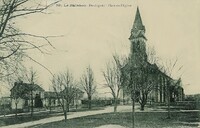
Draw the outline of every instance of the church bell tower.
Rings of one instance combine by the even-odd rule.
[[[145,36],[145,27],[142,22],[142,20],[140,14],[139,8],[137,6],[137,10],[136,13],[135,18],[132,29],[131,30],[131,34],[129,38],[129,39],[131,43],[130,57],[137,61],[142,62],[147,62],[146,46],[146,42],[147,40]]]

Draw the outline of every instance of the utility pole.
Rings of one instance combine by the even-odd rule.
[[[133,89],[132,92],[132,128],[135,128],[135,89]]]
[[[171,118],[170,105],[170,96],[171,98],[170,89],[170,83],[168,79],[167,82],[167,93],[168,99],[167,97],[168,101],[167,100],[168,104],[168,117],[166,118],[170,119]]]

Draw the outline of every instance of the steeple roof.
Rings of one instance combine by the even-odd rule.
[[[141,37],[146,40],[147,40],[145,36],[145,26],[143,25],[140,13],[138,6],[137,9],[134,22],[131,32],[131,34],[129,38],[129,39],[133,39]]]
[[[133,27],[133,29],[141,30],[145,30],[145,28],[142,22],[141,16],[140,13],[138,6],[137,9],[134,22]]]

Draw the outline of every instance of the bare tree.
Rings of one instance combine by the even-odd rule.
[[[1,48],[0,55],[0,80],[7,83],[7,81],[11,88],[14,84],[18,79],[18,78],[22,79],[19,72],[23,66],[22,64],[23,58],[28,58],[33,61],[40,65],[49,71],[46,67],[39,63],[31,57],[26,54],[26,50],[36,49],[40,52],[42,53],[46,53],[44,49],[42,49],[43,47],[48,45],[52,46],[49,40],[50,36],[45,36],[35,35],[30,33],[26,33],[20,30],[16,23],[18,19],[34,14],[39,13],[46,13],[45,10],[48,10],[47,9],[55,4],[61,0],[55,1],[51,3],[47,5],[48,4],[43,4],[40,2],[36,0],[0,0],[0,50]],[[44,42],[42,43],[37,43],[39,42]]]
[[[159,66],[160,70],[171,78],[172,78],[172,77],[175,71],[177,73],[181,71],[183,67],[183,65],[179,66],[177,65],[178,61],[178,58],[174,59],[176,60],[168,60],[165,62],[161,64],[163,65]],[[170,105],[171,91],[170,86],[171,88],[172,84],[176,84],[175,85],[179,83],[180,81],[180,77],[181,79],[182,74],[181,74],[178,81],[175,83],[173,83],[173,79],[166,79],[167,89],[166,88],[167,99],[168,115],[167,119],[168,118],[169,119],[171,118]]]
[[[33,99],[34,101],[33,95],[33,91],[37,90],[34,85],[36,84],[38,79],[38,75],[37,72],[31,67],[28,71],[25,67],[18,69],[17,69],[15,73],[11,75],[9,75],[5,78],[7,78],[7,81],[10,85],[10,87],[17,86],[19,86],[14,88],[16,88],[14,93],[10,95],[14,96],[12,97],[15,102],[16,106],[16,111],[17,109],[17,105],[19,101],[19,98],[25,98],[29,97],[31,102],[31,105],[27,107],[30,107],[31,109],[31,118],[33,115],[33,106],[34,108]],[[20,90],[20,88],[23,83],[23,81],[24,81],[28,82],[30,86],[26,86],[24,89],[23,86]]]
[[[17,85],[22,83],[20,82],[15,82],[16,90],[11,93],[12,99],[13,101],[14,99],[15,107],[15,117],[17,117],[18,109],[19,98],[22,98],[26,96],[26,91],[28,90],[24,89],[19,89],[21,88]]]
[[[112,63],[108,64],[108,62],[106,66],[106,71],[103,71],[103,75],[106,82],[106,86],[108,86],[110,88],[112,96],[113,96],[114,104],[114,112],[118,111],[117,110],[118,101],[119,93],[121,89],[121,85],[117,82],[119,82],[118,78],[120,78],[119,74],[120,75],[117,69],[116,65],[115,65]]]
[[[96,90],[96,86],[94,78],[94,74],[90,66],[88,66],[85,73],[83,75],[80,81],[81,82],[80,84],[83,89],[86,93],[88,98],[88,109],[91,109],[92,107],[92,102],[91,104],[93,94],[94,94]]]
[[[156,56],[155,51],[156,50],[152,47],[148,47],[146,54],[147,55],[147,59],[142,60],[140,56],[138,56],[130,57],[129,60],[128,64],[125,66],[124,71],[125,69],[125,74],[128,79],[127,83],[128,87],[131,92],[133,102],[137,101],[138,102],[140,103],[141,109],[142,110],[144,110],[144,108],[147,102],[149,93],[154,89],[154,85],[155,85],[157,81],[158,69],[156,64],[158,59]]]
[[[24,98],[26,95],[26,99],[28,97],[31,103],[29,107],[30,107],[31,111],[31,118],[33,115],[34,104],[33,100],[34,100],[33,94],[34,96],[33,91],[37,90],[36,86],[34,85],[38,83],[38,75],[37,71],[34,70],[32,66],[30,69],[26,69],[24,66],[23,68],[16,70],[16,73],[12,75],[8,75],[7,78],[10,84],[16,83],[23,84],[23,81],[28,82],[28,86],[25,87],[25,90],[16,89],[17,92],[15,93],[19,96],[21,96],[20,98]],[[16,100],[16,96],[14,99],[16,103],[18,103],[18,99],[19,97],[18,96]],[[16,74],[17,73],[19,74]],[[23,94],[20,94],[21,93]]]
[[[136,99],[137,97],[140,104],[142,112],[143,111],[145,106],[147,102],[149,93],[152,91],[157,83],[158,77],[158,71],[157,66],[153,65],[149,65],[146,67],[142,67],[141,70],[142,76],[141,74],[141,79],[138,80],[138,84],[136,86]]]
[[[112,96],[113,96],[114,102],[114,112],[116,112],[117,111],[118,101],[120,91],[123,87],[123,85],[125,81],[125,77],[123,73],[123,68],[126,63],[125,59],[123,59],[116,55],[113,55],[113,59],[115,59],[109,63],[107,63],[106,68],[106,69],[107,70],[103,71],[103,75],[106,82],[106,86],[110,88]],[[124,93],[123,94],[124,96]]]
[[[126,79],[125,85],[126,84],[129,91],[130,91],[132,102],[132,127],[134,128],[135,126],[135,102],[138,100],[141,106],[141,110],[144,110],[144,107],[147,102],[148,95],[151,91],[153,88],[154,83],[155,85],[156,80],[156,76],[157,66],[153,63],[155,63],[157,59],[155,57],[155,51],[153,48],[149,48],[146,54],[146,50],[138,54],[139,53],[131,53],[129,57],[128,62],[124,67],[123,69],[124,71],[124,75]]]
[[[0,49],[1,47],[0,56],[0,65],[2,70],[7,68],[6,67],[7,63],[12,70],[13,68],[11,67],[16,67],[16,65],[19,65],[23,58],[26,57],[34,61],[34,59],[29,56],[24,52],[27,50],[32,49],[36,49],[42,53],[46,53],[44,49],[42,49],[43,46],[50,45],[52,46],[49,40],[50,36],[43,36],[26,33],[23,32],[18,28],[16,23],[17,19],[30,15],[37,13],[45,13],[45,10],[57,3],[60,1],[55,1],[47,5],[46,4],[42,4],[42,2],[35,0],[29,1],[31,0],[0,0]],[[11,74],[16,71],[15,70],[9,71],[11,72],[7,73],[7,71],[1,71],[0,76],[1,77]],[[38,42],[47,42],[45,43],[40,43]]]
[[[52,78],[52,83],[54,90],[55,91],[60,104],[62,107],[65,119],[65,123],[67,120],[67,113],[69,110],[69,106],[72,101],[76,95],[77,91],[75,90],[77,90],[77,86],[75,85],[77,85],[72,75],[69,71],[70,70],[67,70],[63,73],[61,73],[57,75],[54,75],[53,80]]]
[[[143,111],[148,99],[148,95],[154,88],[157,83],[158,73],[158,68],[156,64],[158,60],[157,56],[156,58],[156,53],[154,47],[152,47],[148,46],[147,49],[146,54],[147,52],[147,62],[145,63],[141,63],[140,70],[141,75],[137,85],[136,86],[136,99],[137,97],[141,107],[142,112]]]
[[[28,72],[24,72],[24,73],[26,76],[27,81],[31,84],[30,88],[29,89],[30,94],[31,108],[31,118],[33,115],[33,110],[34,106],[33,101],[34,97],[33,99],[33,91],[35,90],[34,85],[35,84],[36,84],[38,79],[38,75],[36,71],[33,71],[35,70],[31,67],[29,71]]]
[[[14,65],[10,64],[6,64],[8,65],[5,65],[5,67],[4,71],[6,71],[5,76],[1,77],[1,81],[8,85],[9,86],[4,86],[7,87],[9,89],[14,87],[16,84],[17,83],[21,83],[21,82],[24,78],[24,73],[25,67],[23,65],[19,64]],[[15,104],[15,115],[17,118],[17,112],[18,108],[19,98],[21,98],[25,97],[25,91],[20,89],[16,89],[16,92],[13,94],[11,94],[11,97]],[[11,73],[10,73],[11,71],[15,71]]]
[[[147,61],[151,64],[157,64],[159,60],[160,59],[156,56],[156,52],[154,47],[149,45],[148,44],[146,52],[147,56]]]

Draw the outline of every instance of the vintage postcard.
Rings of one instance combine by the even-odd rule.
[[[0,127],[5,128],[84,128],[181,128],[200,127],[200,82],[199,78],[200,72],[200,0],[170,0],[166,1],[160,0],[47,0],[0,0]]]

